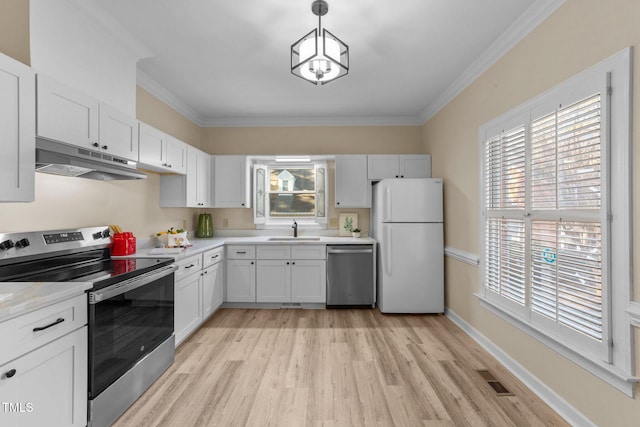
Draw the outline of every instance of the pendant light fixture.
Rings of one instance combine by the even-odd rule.
[[[328,3],[323,0],[314,0],[311,7],[312,13],[318,17],[318,28],[312,30],[291,46],[291,73],[316,85],[323,85],[347,74],[349,70],[349,47],[326,29],[321,28],[321,17],[328,13]]]

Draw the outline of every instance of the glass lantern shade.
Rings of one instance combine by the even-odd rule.
[[[321,84],[323,85],[347,74],[349,69],[349,59],[348,46],[324,28],[321,38],[318,34],[318,29],[314,29],[291,46],[291,72],[315,85]]]

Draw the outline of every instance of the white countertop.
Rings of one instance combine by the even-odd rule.
[[[310,236],[302,236],[297,240],[271,240],[274,236],[248,236],[246,237],[224,237],[207,239],[193,238],[189,239],[192,246],[183,250],[178,253],[157,254],[149,253],[155,248],[144,248],[140,249],[134,254],[123,257],[113,257],[116,258],[140,258],[151,257],[180,259],[199,254],[208,250],[225,245],[252,245],[256,244],[275,245],[316,245],[345,244],[352,245],[363,244],[368,245],[377,243],[376,241],[368,237],[355,238],[351,237],[340,237],[318,236],[317,240],[307,240]],[[278,239],[286,238],[286,236],[275,236]]]
[[[0,282],[0,322],[4,321],[54,303],[83,293],[92,287],[92,283],[88,282]],[[302,236],[300,240],[271,240],[272,236],[250,236],[246,237],[225,237],[206,239],[193,238],[189,241],[194,245],[176,254],[152,254],[148,253],[154,248],[141,248],[134,254],[128,256],[115,258],[173,258],[177,260],[202,253],[208,250],[228,244],[249,245],[257,244],[276,245],[313,245],[346,244],[350,245],[361,244],[375,244],[376,240],[366,237],[357,238],[349,237],[338,237],[318,236],[318,240],[304,240],[310,236]],[[275,236],[281,239],[287,236]]]
[[[35,310],[62,300],[68,299],[81,294],[92,287],[92,282],[0,282],[0,322],[4,321]]]

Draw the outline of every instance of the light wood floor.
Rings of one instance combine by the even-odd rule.
[[[116,422],[115,426],[469,426],[567,426],[559,416],[510,374],[446,317],[441,315],[383,315],[377,310],[302,310],[298,309],[264,310],[221,309],[177,350],[175,364]],[[498,396],[477,371],[485,368],[511,392],[514,396]]]

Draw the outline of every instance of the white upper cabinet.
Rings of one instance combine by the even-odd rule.
[[[186,175],[162,175],[160,182],[160,207],[211,207],[210,195],[211,191],[211,185],[210,172],[211,162],[210,155],[195,148],[187,145],[187,162]]]
[[[376,180],[388,178],[431,178],[431,156],[427,154],[413,154],[411,155],[368,155],[368,179],[372,180]]]
[[[163,172],[182,174],[186,174],[187,164],[187,144],[153,127],[138,121],[139,143],[139,166],[146,169],[162,173]]]
[[[213,207],[218,208],[251,208],[250,179],[250,171],[247,156],[232,156],[226,155],[220,156],[212,155],[213,181]]]
[[[29,202],[34,200],[35,150],[35,76],[31,68],[7,56],[0,54],[0,141],[2,148],[2,155],[0,155],[0,202]]]
[[[138,162],[138,133],[135,119],[120,112],[105,104],[101,104],[95,99],[77,90],[62,84],[45,75],[39,74],[37,78],[37,136],[92,150],[111,154],[129,160]]]
[[[335,206],[339,208],[367,208],[371,206],[371,186],[368,179],[367,170],[367,155],[337,155],[335,162]]]
[[[133,118],[103,103],[99,107],[99,145],[101,149],[111,154],[131,160],[138,161],[139,142],[137,121]]]

